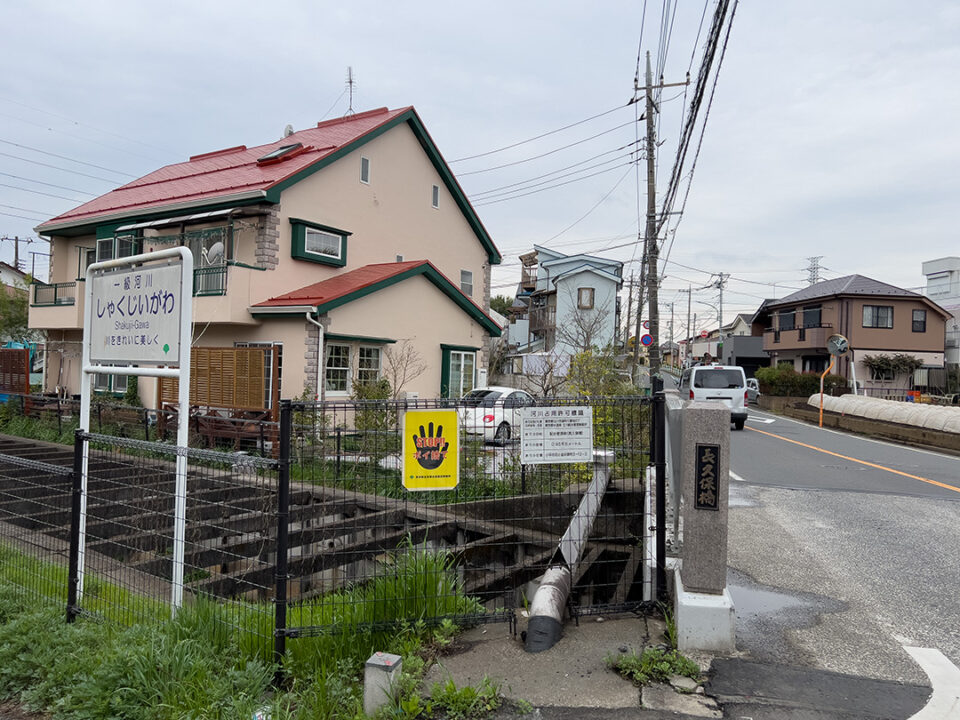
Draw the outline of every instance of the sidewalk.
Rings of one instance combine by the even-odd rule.
[[[663,643],[663,621],[636,615],[581,618],[579,627],[569,620],[565,626],[563,638],[550,650],[533,654],[526,652],[519,635],[514,639],[506,625],[491,625],[474,628],[461,635],[451,652],[443,655],[427,674],[424,685],[427,691],[436,683],[451,679],[459,686],[478,684],[486,676],[502,684],[502,692],[509,700],[526,702],[533,706],[534,712],[523,717],[568,720],[595,718],[658,720],[662,718],[721,718],[722,714],[714,701],[704,695],[701,687],[697,692],[682,694],[669,685],[652,685],[640,688],[607,667],[606,658],[623,653],[640,653],[646,647]],[[521,717],[513,710],[502,710],[496,718]],[[708,666],[711,658],[703,658]]]

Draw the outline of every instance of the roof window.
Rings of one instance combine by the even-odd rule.
[[[298,154],[303,148],[302,142],[293,144],[282,146],[257,159],[257,164],[265,164],[279,161],[293,154]]]

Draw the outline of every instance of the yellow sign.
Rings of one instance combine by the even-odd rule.
[[[404,415],[402,464],[404,488],[412,491],[443,490],[456,488],[459,481],[459,438],[458,415],[456,410],[409,410]]]

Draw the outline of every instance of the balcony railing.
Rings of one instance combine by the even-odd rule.
[[[781,349],[786,350],[793,348],[805,348],[816,349],[825,348],[827,339],[833,334],[832,324],[822,324],[818,326],[810,326],[785,329],[768,328],[764,333],[763,346],[765,350]]]
[[[74,305],[76,301],[76,281],[50,284],[38,283],[33,283],[33,293],[32,306],[49,306]]]
[[[544,307],[542,308],[533,308],[530,313],[530,332],[539,332],[555,328],[555,307]]]
[[[193,275],[193,296],[212,296],[225,295],[227,291],[227,265],[200,268],[195,268]]]

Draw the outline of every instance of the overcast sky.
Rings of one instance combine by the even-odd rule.
[[[263,144],[279,138],[288,123],[299,129],[348,112],[347,66],[355,75],[353,110],[414,105],[505,258],[494,274],[494,293],[514,294],[519,255],[538,243],[567,253],[588,252],[627,261],[626,273],[639,272],[638,207],[645,207],[645,166],[637,170],[635,107],[630,104],[640,48],[671,84],[696,74],[715,3],[689,0],[645,2],[322,2],[54,2],[10,0],[0,7],[5,42],[0,79],[0,236],[34,238],[37,223],[165,164],[226,146]],[[705,289],[714,273],[730,273],[723,303],[725,319],[807,285],[808,257],[821,256],[821,279],[859,273],[906,288],[922,286],[921,262],[960,252],[956,227],[960,179],[960,88],[960,4],[948,2],[744,0],[736,11],[684,214],[672,217],[661,300],[676,303],[676,333],[686,318],[686,295],[675,292],[691,285],[700,327],[716,317],[717,290]],[[682,86],[662,89],[659,121],[658,193],[665,190],[690,96]],[[29,270],[32,252],[46,249],[40,242],[20,246]],[[0,260],[13,261],[13,242],[0,242]],[[661,33],[664,7],[669,6],[670,32]]]

